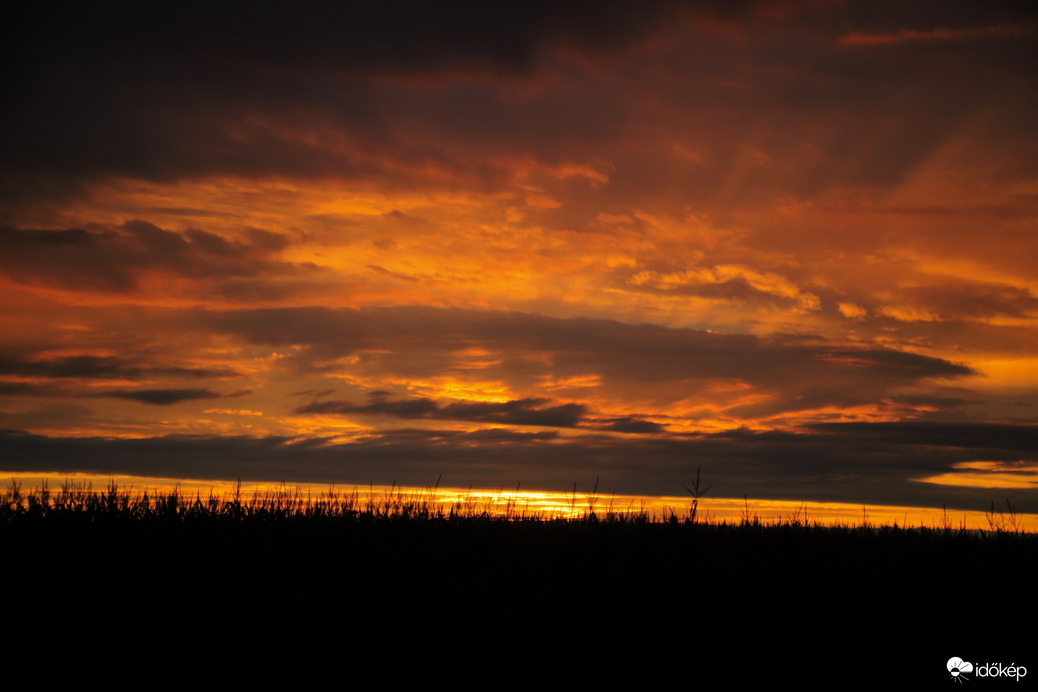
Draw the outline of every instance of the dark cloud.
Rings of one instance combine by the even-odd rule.
[[[852,367],[859,367],[871,369],[878,373],[882,371],[888,377],[915,379],[930,377],[959,377],[975,373],[969,367],[913,353],[886,349],[862,349],[821,347],[817,357],[837,363],[844,363]]]
[[[36,395],[42,392],[40,386],[34,383],[24,382],[16,382],[0,381],[0,396],[19,395]]]
[[[283,236],[259,230],[248,231],[248,241],[231,241],[219,235],[196,229],[189,229],[180,233],[166,230],[139,219],[104,231],[66,230],[53,231],[0,228],[0,271],[22,282],[56,285],[69,290],[92,289],[126,293],[137,288],[139,277],[149,271],[160,271],[196,279],[216,279],[290,273],[293,267],[274,258],[288,243]]]
[[[624,433],[657,433],[665,431],[665,427],[657,423],[649,421],[637,419],[632,417],[623,417],[619,418],[605,419],[599,421],[601,429]]]
[[[5,16],[6,87],[8,107],[0,116],[4,170],[15,183],[14,171],[68,177],[127,175],[161,180],[214,169],[245,174],[292,170],[310,175],[372,176],[380,173],[364,151],[348,157],[268,129],[270,122],[287,125],[331,120],[367,130],[367,152],[377,152],[384,137],[367,79],[371,75],[399,74],[426,75],[457,70],[524,76],[533,72],[539,49],[547,43],[569,45],[588,52],[621,46],[647,34],[674,10],[676,2],[654,0],[635,7],[623,2],[509,2],[481,5],[464,2],[429,4],[407,0],[396,3],[308,3],[306,7],[258,3],[246,8],[230,4],[73,3],[43,12],[29,5]]]
[[[997,321],[976,320],[963,316],[943,320],[923,318],[917,320],[899,319],[880,313],[871,311],[864,319],[852,322],[855,330],[864,337],[880,342],[892,333],[896,333],[898,343],[918,347],[931,348],[937,345],[954,345],[957,351],[963,354],[980,353],[1015,358],[1021,353],[1030,352],[1038,337],[1038,330],[1023,319],[1017,324],[996,323]],[[973,369],[983,372],[984,364],[978,364]]]
[[[563,439],[555,433],[519,433],[497,428],[469,433],[446,430],[385,430],[350,443],[336,444],[325,440],[267,437],[166,436],[141,439],[51,438],[12,431],[0,432],[0,445],[8,471],[121,473],[169,477],[287,481],[292,482],[429,486],[442,475],[442,485],[491,488],[521,482],[523,488],[570,491],[575,480],[585,489],[601,478],[600,493],[682,495],[681,483],[700,466],[711,497],[780,499],[986,510],[992,500],[1008,498],[1019,512],[1038,512],[1038,490],[945,486],[920,481],[925,478],[955,471],[968,461],[991,461],[994,453],[1012,462],[1036,462],[1033,426],[972,426],[962,435],[954,425],[929,426],[924,433],[927,444],[918,444],[913,426],[863,424],[847,428],[831,426],[810,434],[740,431],[682,438],[650,436],[585,436]]]
[[[901,293],[915,305],[944,319],[985,319],[1001,316],[1023,318],[1038,314],[1038,299],[1026,288],[1003,284],[988,284],[966,281],[951,283],[901,288]]]
[[[13,17],[23,46],[49,62],[61,63],[62,58],[80,57],[79,63],[108,65],[125,58],[137,58],[139,64],[120,66],[124,71],[151,71],[166,79],[183,74],[196,78],[204,78],[206,64],[215,71],[234,69],[240,63],[290,70],[362,70],[382,69],[427,72],[452,67],[487,65],[508,71],[529,70],[537,46],[551,40],[567,41],[590,49],[615,47],[648,32],[681,4],[670,0],[651,0],[635,8],[624,2],[501,2],[486,6],[467,2],[444,2],[432,6],[416,0],[405,0],[388,5],[375,2],[338,3],[317,1],[291,7],[269,2],[251,3],[246,12],[238,3],[152,3],[143,8],[130,2],[98,3],[70,3],[60,12],[25,7]]]
[[[99,395],[100,396],[124,399],[152,405],[171,405],[185,401],[215,399],[233,395],[225,395],[203,388],[199,389],[150,389],[109,391]]]
[[[896,32],[908,26],[933,31],[934,17],[957,28],[1028,25],[1035,13],[1010,3],[948,9],[944,3],[919,3],[919,9],[857,1],[844,7],[804,4],[778,20],[769,3],[619,2],[426,3],[325,3],[291,8],[262,3],[248,8],[83,3],[52,11],[25,7],[7,21],[7,105],[0,117],[0,171],[13,202],[36,182],[45,196],[60,182],[122,177],[167,180],[212,175],[331,177],[381,185],[498,187],[513,182],[513,173],[497,157],[535,157],[542,163],[607,159],[617,167],[611,199],[648,201],[682,190],[682,202],[721,206],[849,185],[898,183],[950,136],[983,115],[999,122],[984,135],[995,139],[1010,126],[1027,133],[1037,106],[1025,91],[1034,79],[1034,37],[1024,32],[1001,41],[955,42],[955,50],[865,51],[838,43],[851,30]],[[650,151],[678,134],[703,155],[699,164],[680,167]],[[1016,102],[1007,112],[993,113],[990,103]],[[670,39],[657,46],[646,40],[662,32]],[[560,60],[557,53],[582,55],[582,59]]]
[[[909,406],[921,406],[932,407],[944,410],[953,410],[966,405],[983,403],[983,400],[971,399],[951,396],[931,395],[900,395],[891,397],[891,401],[895,403],[905,404]]]
[[[871,442],[909,446],[921,446],[950,447],[981,450],[998,455],[1000,459],[1017,460],[1022,454],[1029,458],[1033,457],[1038,449],[1038,426],[991,423],[954,423],[905,421],[888,423],[828,423],[811,426],[815,431],[835,436],[852,444]]]
[[[728,301],[752,305],[797,305],[798,295],[781,295],[763,290],[752,285],[746,277],[737,277],[715,282],[690,282],[676,285],[659,285],[652,282],[634,284],[628,276],[622,285],[625,290],[636,292],[645,292],[663,295],[692,296]]]
[[[332,373],[343,367],[336,361],[345,356],[358,355],[351,370],[368,374],[426,377],[452,372],[459,351],[478,345],[502,360],[480,372],[487,376],[500,377],[520,390],[535,387],[538,376],[551,375],[557,378],[593,374],[600,376],[608,387],[649,387],[660,400],[671,401],[688,397],[715,380],[745,382],[775,397],[741,411],[745,415],[757,415],[829,405],[877,402],[896,387],[935,378],[956,378],[974,373],[969,367],[928,356],[889,349],[834,346],[820,339],[772,339],[583,318],[561,319],[528,314],[414,307],[355,310],[316,308],[293,308],[196,314],[197,329],[234,335],[251,343],[274,347],[305,346],[294,358],[297,366],[305,371]],[[530,353],[551,354],[550,366],[527,359]]]
[[[442,406],[427,398],[392,401],[386,399],[383,392],[372,392],[369,404],[360,405],[345,401],[316,401],[296,409],[296,413],[327,413],[373,415],[387,415],[402,418],[448,419],[522,426],[573,427],[579,424],[587,409],[584,405],[572,403],[553,406],[546,406],[551,400],[543,398],[531,398],[502,402],[485,402],[467,401],[453,402]]]
[[[155,376],[201,378],[218,378],[237,376],[237,372],[228,368],[207,368],[157,365],[147,363],[140,359],[111,356],[76,356],[41,358],[30,358],[24,356],[0,356],[0,375],[27,377],[101,379],[132,379]]]
[[[56,378],[109,378],[117,376],[130,376],[140,373],[140,369],[132,365],[125,358],[88,356],[72,356],[37,360],[25,360],[14,358],[0,358],[0,374]]]
[[[82,430],[84,426],[96,425],[98,418],[91,408],[65,400],[56,400],[52,399],[43,404],[30,407],[13,407],[6,410],[0,410],[0,429],[30,429],[39,431]],[[45,391],[44,395],[52,394]]]
[[[228,378],[239,376],[236,371],[226,368],[185,367],[147,362],[147,357],[127,358],[108,356],[74,356],[51,358],[28,358],[23,356],[0,357],[0,376],[27,378],[37,378],[37,381],[0,381],[0,395],[15,397],[29,396],[55,398],[116,398],[154,405],[169,405],[192,400],[211,399],[242,395],[244,391],[226,395],[203,388],[177,388],[109,389],[99,391],[95,386],[85,388],[76,384],[76,380],[91,380],[95,383],[107,381],[124,385],[127,380],[151,380],[155,378],[186,379]]]
[[[423,398],[400,401],[389,401],[379,400],[366,405],[360,405],[345,401],[334,400],[318,401],[296,408],[295,413],[319,413],[352,414],[387,415],[404,418],[419,418],[439,414],[440,410],[437,404],[432,400]]]

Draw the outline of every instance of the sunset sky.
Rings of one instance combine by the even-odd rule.
[[[3,11],[4,61],[0,140],[0,471],[120,473],[161,477],[390,484],[567,489],[599,483],[606,492],[675,496],[700,466],[714,496],[982,509],[1008,498],[1022,511],[1038,513],[1038,9],[1017,2],[434,2],[267,3],[113,2],[37,3]]]

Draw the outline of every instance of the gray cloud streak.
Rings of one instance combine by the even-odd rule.
[[[574,481],[589,488],[598,477],[605,493],[667,495],[682,495],[680,483],[700,465],[713,497],[742,497],[936,507],[963,510],[985,510],[991,501],[1009,498],[1019,512],[1038,512],[1038,490],[946,486],[919,482],[921,478],[954,471],[956,464],[1001,458],[1038,464],[1034,444],[1024,450],[1018,442],[1033,443],[1034,431],[1030,426],[974,426],[962,436],[955,425],[932,425],[922,445],[912,424],[861,425],[845,430],[833,426],[824,434],[756,433],[746,431],[682,438],[591,436],[563,440],[554,433],[522,433],[493,429],[468,433],[444,430],[388,430],[345,445],[314,439],[195,436],[173,436],[141,439],[51,438],[12,431],[0,433],[6,470],[32,472],[95,472],[211,479],[282,480],[313,483],[430,485],[442,474],[444,485],[487,487],[511,486],[520,481],[524,488],[569,491]]]
[[[369,404],[359,405],[351,402],[331,400],[315,401],[297,408],[295,413],[325,413],[371,415],[382,415],[415,419],[449,419],[523,426],[574,427],[579,424],[586,411],[586,407],[575,403],[547,406],[550,400],[543,398],[531,398],[501,402],[460,401],[441,406],[431,399],[424,398],[394,401],[390,401],[378,393],[373,393]]]

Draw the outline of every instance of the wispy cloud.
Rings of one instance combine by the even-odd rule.
[[[892,33],[850,33],[840,38],[839,43],[845,46],[878,45],[926,42],[974,41],[992,39],[1021,39],[1034,36],[1034,24],[1000,24],[980,27],[949,28],[941,26],[928,30],[906,29],[904,28]]]
[[[442,406],[427,398],[391,401],[379,393],[371,393],[369,403],[360,405],[349,402],[334,400],[316,401],[299,407],[294,411],[298,414],[323,413],[373,415],[386,415],[401,418],[453,419],[489,423],[525,426],[573,427],[579,423],[585,412],[584,405],[571,403],[548,406],[551,400],[543,398],[531,398],[502,402],[484,402],[456,401]]]

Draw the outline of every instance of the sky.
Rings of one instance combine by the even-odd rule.
[[[1022,512],[1038,511],[1038,11],[1026,3],[809,1],[737,2],[438,2],[195,3],[118,1],[33,4],[3,9],[4,99],[0,123],[0,471],[320,482],[570,489],[574,482],[616,493],[674,495],[700,468],[713,496],[979,509],[1008,498]]]

